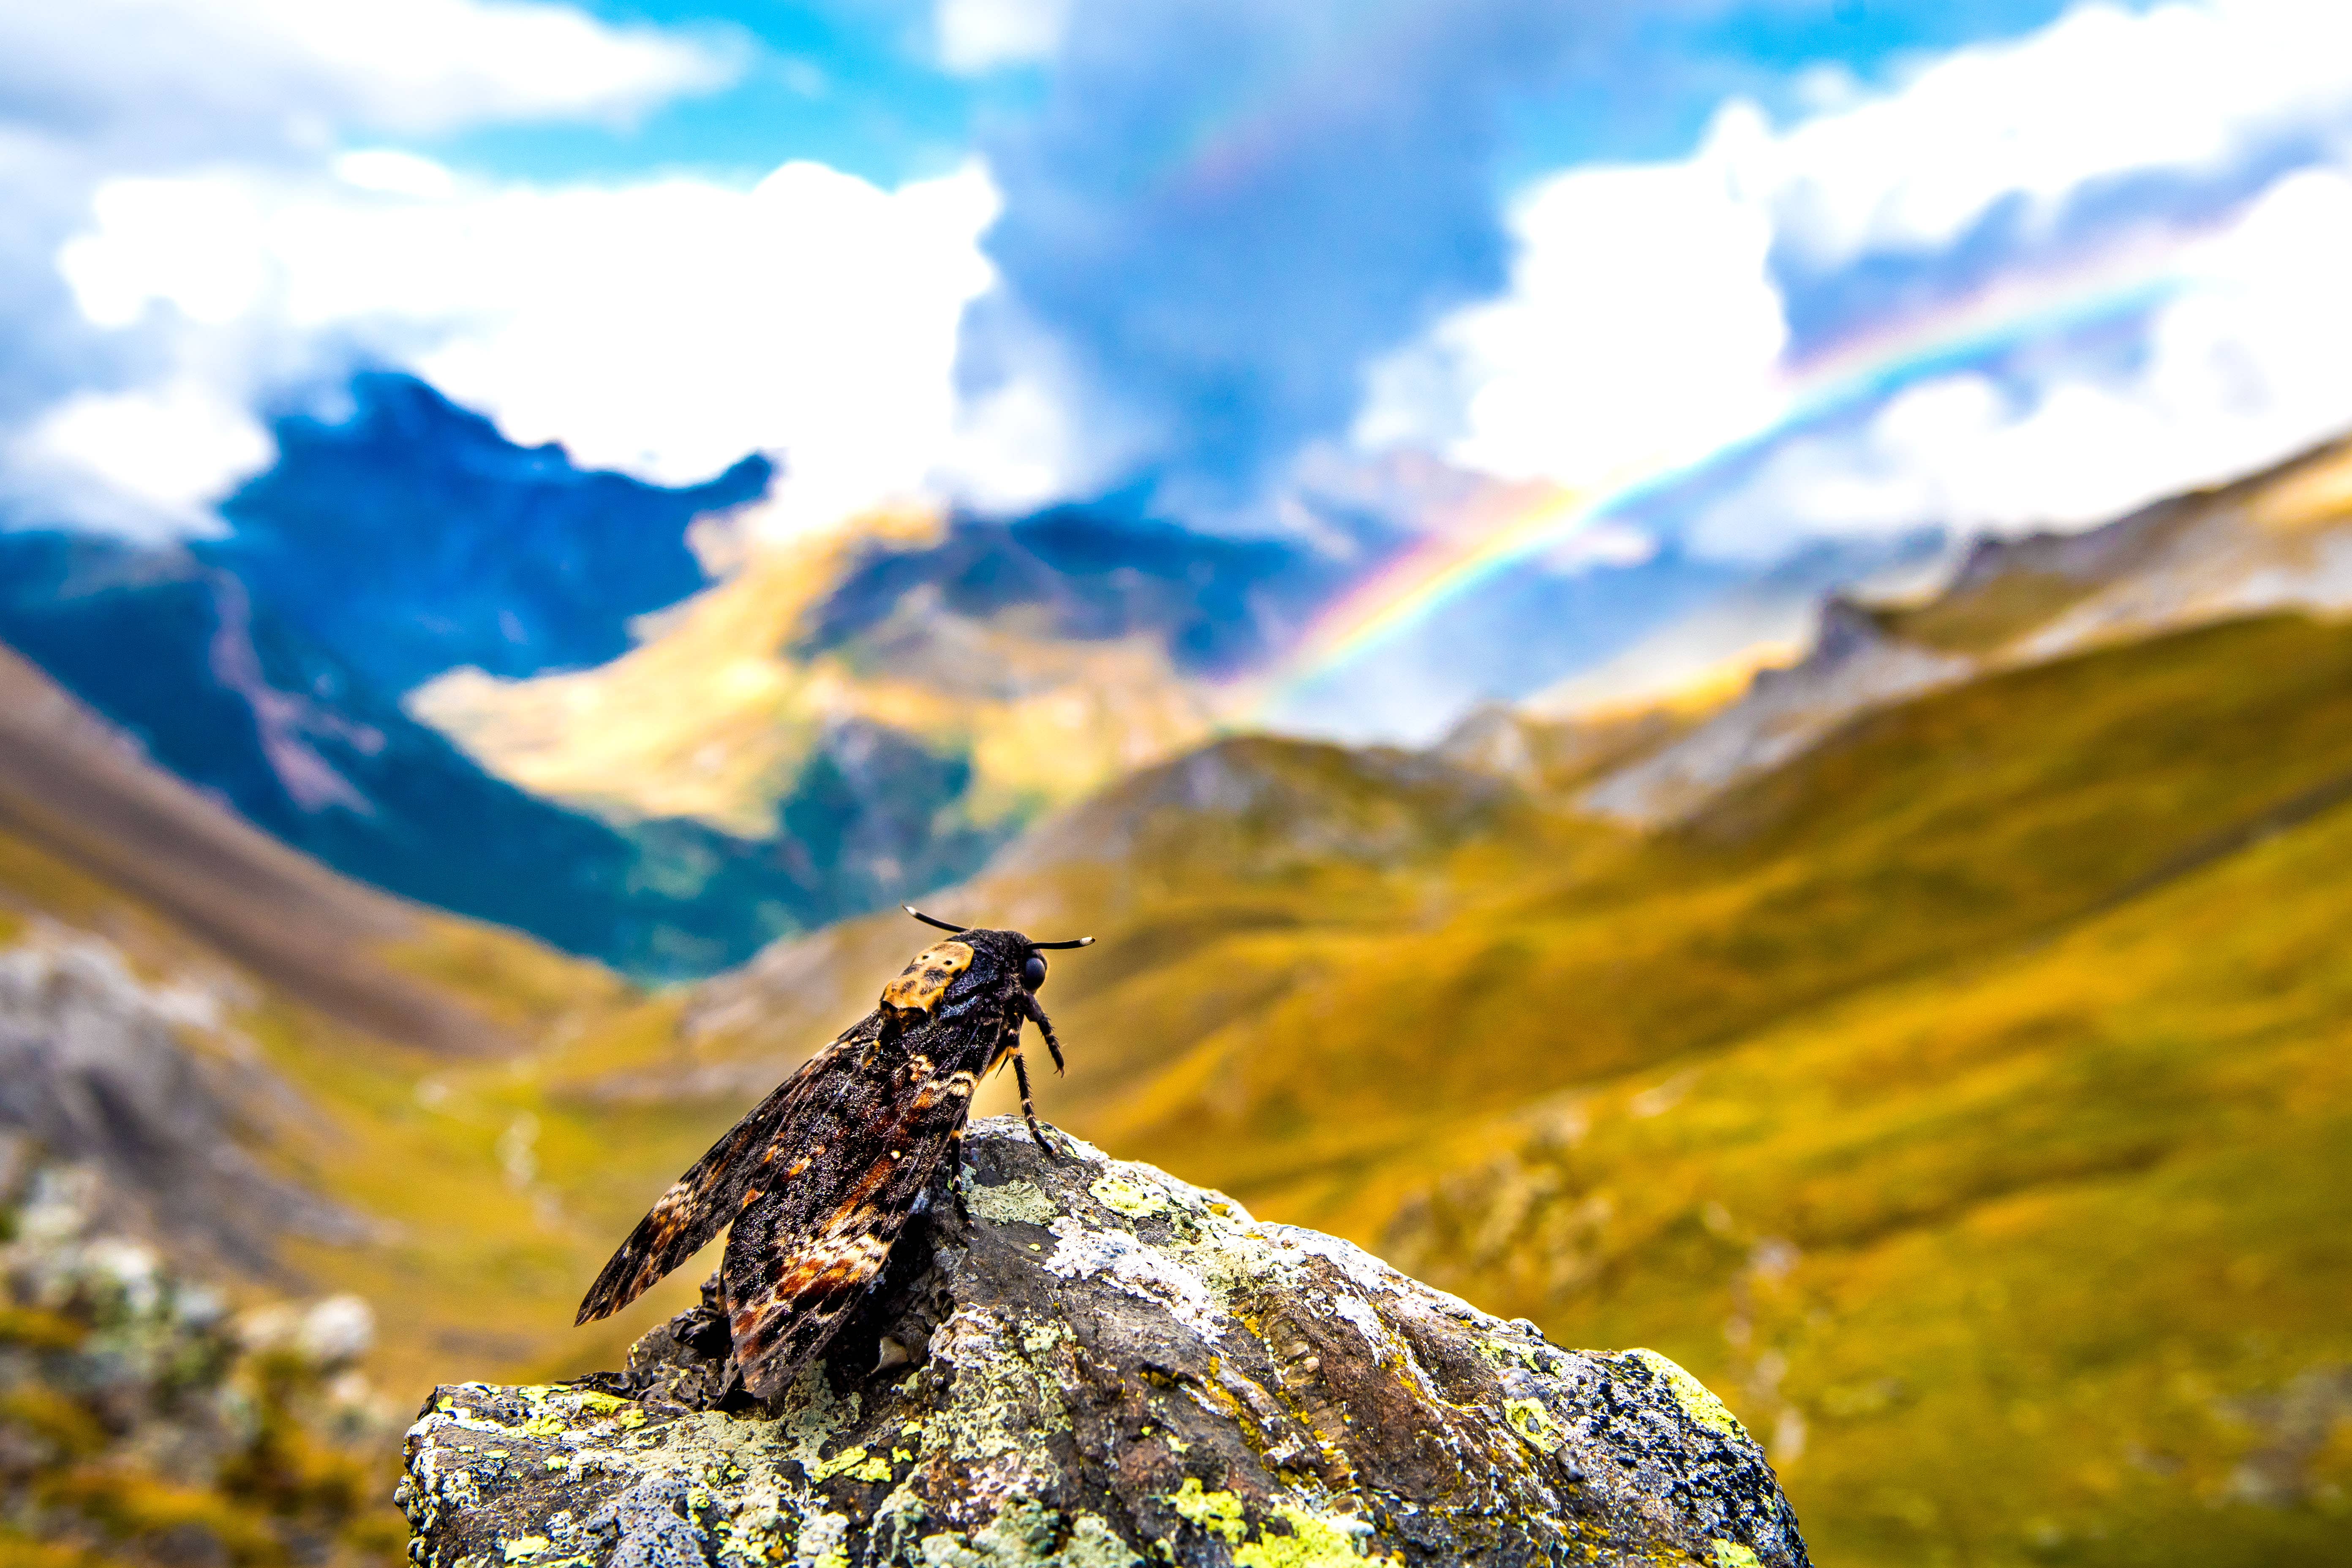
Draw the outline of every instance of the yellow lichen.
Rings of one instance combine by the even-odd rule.
[[[1363,1562],[1362,1537],[1370,1532],[1370,1523],[1348,1516],[1322,1514],[1289,1504],[1277,1504],[1273,1511],[1288,1528],[1288,1534],[1276,1534],[1261,1529],[1257,1540],[1236,1549],[1233,1557],[1237,1568],[1329,1568]],[[1386,1555],[1377,1561],[1394,1563],[1396,1558]]]
[[[966,1208],[974,1217],[993,1224],[1024,1223],[1042,1226],[1049,1224],[1062,1213],[1053,1200],[1035,1184],[1018,1180],[996,1185],[971,1184],[965,1190]]]
[[[1155,1184],[1131,1180],[1116,1173],[1104,1175],[1089,1185],[1088,1192],[1107,1207],[1131,1217],[1141,1217],[1168,1211],[1172,1205],[1165,1189]]]
[[[1200,1528],[1223,1537],[1227,1542],[1239,1543],[1246,1531],[1241,1500],[1231,1491],[1205,1491],[1198,1479],[1188,1477],[1167,1500],[1180,1516]]]
[[[1727,1437],[1744,1438],[1748,1436],[1727,1406],[1696,1377],[1667,1357],[1653,1350],[1639,1347],[1625,1353],[1644,1363],[1664,1382],[1679,1406],[1698,1424]]]
[[[1530,1398],[1507,1399],[1504,1405],[1506,1421],[1525,1441],[1546,1454],[1557,1453],[1565,1442],[1565,1434],[1542,1402]]]

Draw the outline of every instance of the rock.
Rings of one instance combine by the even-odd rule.
[[[92,1168],[46,1162],[28,1140],[0,1131],[0,1558],[23,1564],[144,1564],[148,1568],[361,1568],[396,1562],[402,1523],[384,1503],[381,1468],[402,1417],[353,1364],[366,1309],[355,1298],[257,1302],[233,1316],[226,1295],[140,1239],[107,1229]]]
[[[365,1220],[272,1173],[250,1148],[317,1135],[318,1116],[224,1019],[236,999],[192,982],[164,986],[142,981],[121,949],[96,936],[45,927],[0,950],[0,1131],[29,1139],[54,1160],[82,1165],[100,1184],[88,1200],[93,1224],[160,1241],[185,1259],[284,1283],[291,1278],[278,1262],[278,1245],[290,1237],[348,1245],[371,1234]]]
[[[772,1411],[751,1405],[724,1373],[724,1321],[698,1307],[638,1342],[626,1372],[546,1387],[443,1386],[411,1429],[400,1499],[415,1529],[410,1555],[425,1568],[679,1568],[882,1564],[982,1568],[1049,1563],[1099,1568],[1149,1562],[1296,1568],[1354,1563],[1808,1564],[1792,1513],[1756,1442],[1696,1380],[1654,1352],[1569,1352],[1402,1275],[1350,1244],[1307,1230],[1257,1222],[1228,1199],[1082,1145],[1058,1162],[1040,1153],[1012,1118],[972,1124],[960,1173],[936,1192],[863,1312]]]

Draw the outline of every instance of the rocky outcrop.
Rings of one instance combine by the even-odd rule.
[[[259,1052],[226,1021],[236,997],[197,982],[151,984],[135,974],[119,949],[95,936],[45,926],[0,951],[0,1135],[29,1140],[55,1161],[74,1163],[90,1177],[98,1224],[160,1242],[179,1258],[242,1275],[281,1276],[278,1244],[294,1237],[349,1245],[370,1236],[366,1221],[269,1171],[250,1149],[271,1142],[268,1133],[310,1131],[318,1114],[259,1060]]]
[[[639,1341],[625,1372],[552,1386],[437,1388],[410,1435],[401,1499],[415,1529],[410,1555],[426,1568],[673,1568],[902,1563],[944,1568],[1056,1563],[1101,1568],[1154,1561],[1280,1568],[1356,1563],[1806,1564],[1795,1521],[1759,1448],[1703,1385],[1655,1352],[1571,1352],[1404,1277],[1347,1242],[1254,1219],[1228,1199],[1084,1146],[1051,1160],[1005,1118],[973,1124],[955,1183],[938,1191],[860,1316],[772,1411],[750,1405],[724,1374],[724,1321],[698,1307]]]
[[[373,1389],[360,1368],[374,1322],[367,1303],[350,1295],[309,1301],[249,1300],[239,1312],[222,1290],[183,1271],[151,1246],[108,1227],[100,1171],[48,1158],[27,1139],[0,1131],[0,1556],[18,1564],[120,1564],[133,1568],[367,1568],[398,1562],[401,1521],[385,1505],[385,1460],[401,1413]]]

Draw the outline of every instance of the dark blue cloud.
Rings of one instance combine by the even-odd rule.
[[[1900,48],[2032,26],[2057,9],[2042,0],[1945,8],[1942,23],[1870,21],[1874,9],[1839,24],[1827,5],[1701,1],[1643,7],[1539,0],[1081,0],[1043,107],[984,138],[1007,205],[986,243],[1006,286],[969,318],[961,369],[968,391],[980,392],[1019,372],[1033,333],[1052,342],[1079,379],[1080,415],[1123,444],[1116,480],[1157,478],[1162,503],[1196,519],[1247,521],[1269,475],[1307,443],[1343,433],[1360,404],[1365,366],[1455,306],[1499,289],[1509,262],[1503,183],[1547,137],[1556,161],[1687,151],[1687,135],[1727,91],[1785,85],[1811,41],[1815,59],[1877,66]],[[1675,148],[1648,147],[1664,127],[1686,139]]]
[[[1560,29],[1514,4],[1346,5],[1317,0],[1270,7],[1235,0],[1145,0],[1141,5],[1080,8],[1044,113],[991,148],[1007,210],[987,243],[1016,304],[1075,355],[1079,374],[1157,448],[1149,454],[1211,508],[1244,501],[1267,466],[1311,437],[1342,427],[1357,403],[1363,358],[1415,332],[1443,309],[1500,286],[1507,257],[1486,173],[1495,150],[1495,87],[1538,80]],[[985,377],[1006,322],[984,310],[974,317],[970,366]]]

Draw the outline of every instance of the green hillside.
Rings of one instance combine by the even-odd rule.
[[[1567,1343],[1656,1346],[1707,1378],[1772,1446],[1821,1560],[1851,1564],[2340,1561],[2352,1500],[2352,628],[2284,617],[2216,626],[1991,678],[1868,719],[1671,834],[1643,838],[1328,748],[1251,741],[1213,750],[1222,791],[1159,769],[1062,822],[945,911],[1059,934],[1088,922],[1103,943],[1059,962],[1047,996],[1073,1059],[1070,1079],[1043,1086],[1048,1114],[1118,1151],[1228,1188],[1265,1215],[1339,1229],[1498,1313],[1532,1316]],[[697,1058],[788,1053],[796,973],[885,973],[908,929],[870,921],[773,960],[762,1026],[696,1045]]]

